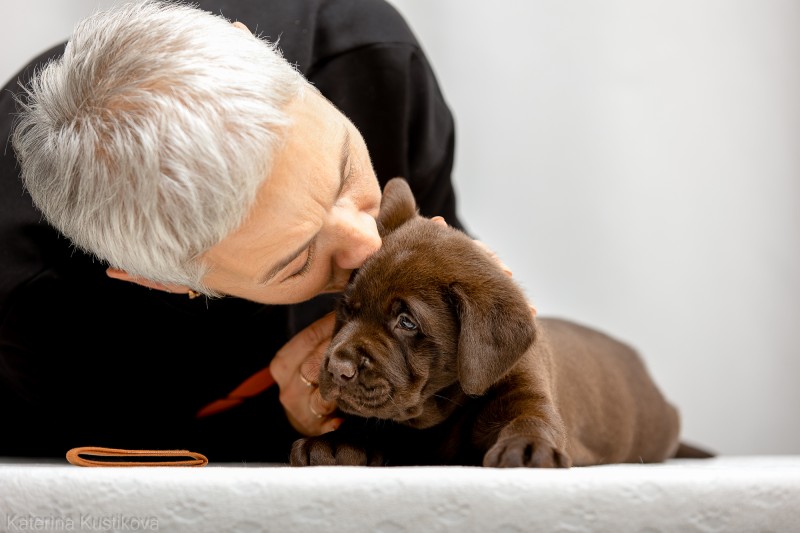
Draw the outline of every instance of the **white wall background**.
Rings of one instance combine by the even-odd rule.
[[[455,115],[458,129],[455,176],[461,213],[471,232],[500,253],[542,314],[569,317],[612,333],[639,348],[660,385],[682,411],[686,438],[726,454],[800,454],[800,40],[800,0],[536,0],[390,0],[410,21],[428,54]],[[66,37],[79,17],[116,1],[29,0],[6,5],[0,25],[0,75],[4,80],[40,51]]]

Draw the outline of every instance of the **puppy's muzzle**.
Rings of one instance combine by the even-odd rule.
[[[346,412],[363,416],[376,416],[385,418],[392,415],[384,409],[392,396],[392,387],[385,377],[372,369],[371,359],[365,348],[358,343],[342,343],[332,350],[327,357],[320,375],[320,391],[324,399],[337,401],[339,408]]]
[[[327,370],[330,374],[334,383],[340,386],[345,386],[352,382],[358,373],[359,362],[360,356],[347,349],[339,349],[332,353],[327,363]]]

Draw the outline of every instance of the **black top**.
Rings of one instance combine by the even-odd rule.
[[[287,422],[277,398],[277,386],[231,410],[198,420],[194,416],[199,408],[227,394],[246,377],[263,368],[291,336],[332,307],[333,297],[322,297],[298,306],[268,306],[233,298],[189,300],[185,295],[175,295],[108,278],[101,262],[71,247],[66,239],[44,222],[20,183],[19,166],[8,139],[17,110],[11,93],[19,93],[18,80],[26,84],[36,66],[63,53],[63,43],[37,57],[7,84],[0,95],[0,139],[5,147],[0,159],[0,428],[0,455],[63,456],[69,448],[88,445],[128,448],[183,448],[207,454],[211,460],[287,461],[290,443],[298,436]],[[454,123],[423,50],[402,18],[389,4],[376,0],[202,0],[199,7],[245,24],[257,34],[278,42],[286,57],[347,116],[364,135],[380,184],[397,175],[408,178],[424,216],[442,215],[452,225],[459,227],[450,177],[454,147]]]

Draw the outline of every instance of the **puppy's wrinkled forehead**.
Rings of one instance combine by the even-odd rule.
[[[384,237],[382,247],[366,261],[354,276],[345,292],[346,301],[361,307],[373,305],[388,306],[395,300],[413,296],[426,299],[460,278],[464,273],[464,261],[470,262],[481,261],[480,252],[476,252],[470,239],[457,230],[443,226],[423,217],[415,217]]]
[[[386,313],[396,301],[412,297],[431,302],[453,283],[479,284],[498,267],[489,261],[488,255],[476,246],[473,240],[463,232],[419,215],[412,192],[406,181],[401,178],[394,178],[385,185],[379,216],[377,221],[382,239],[382,247],[367,260],[353,276],[344,293],[344,301],[351,307],[365,310],[366,305],[381,313]]]

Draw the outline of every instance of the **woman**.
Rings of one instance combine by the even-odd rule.
[[[98,14],[78,25],[68,45],[54,48],[33,61],[1,92],[2,136],[14,140],[0,162],[1,195],[0,390],[5,428],[15,428],[0,444],[0,455],[61,455],[72,446],[95,445],[128,448],[190,448],[217,460],[285,461],[290,443],[301,434],[310,435],[335,429],[340,421],[315,389],[315,365],[330,340],[332,300],[356,267],[381,245],[375,224],[382,184],[396,175],[408,178],[424,216],[440,216],[459,228],[450,176],[453,157],[453,122],[424,54],[403,19],[387,4],[375,0],[227,1],[201,1],[198,9],[176,3],[146,2],[121,6]],[[269,388],[269,373],[278,384]]]

